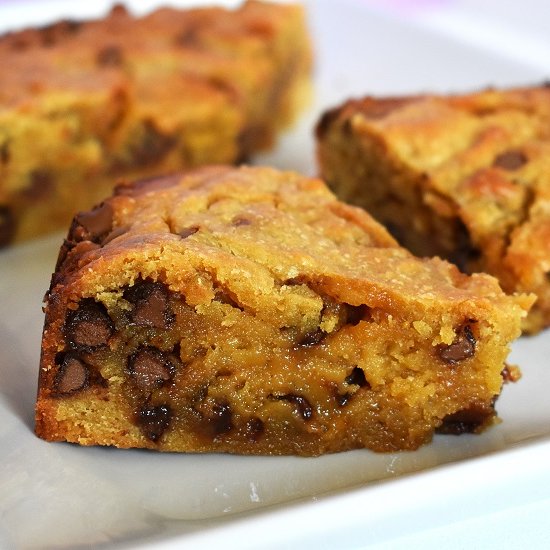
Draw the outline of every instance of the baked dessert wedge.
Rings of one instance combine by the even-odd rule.
[[[366,98],[350,101],[326,113],[317,125],[318,153],[322,175],[340,198],[364,207],[388,228],[402,244],[418,255],[438,255],[452,261],[467,273],[483,271],[496,276],[506,292],[533,292],[539,298],[522,326],[526,332],[536,332],[550,324],[550,87],[499,90],[491,89],[467,95],[447,96],[429,95],[394,98]]]
[[[36,413],[36,433],[46,440],[175,451],[313,455],[364,447],[378,451],[414,449],[430,440],[435,430],[456,433],[480,430],[494,421],[494,403],[501,390],[510,341],[519,335],[521,319],[533,300],[527,296],[505,296],[494,278],[484,274],[468,276],[440,259],[417,259],[396,243],[386,230],[362,210],[339,202],[322,181],[267,168],[208,167],[182,174],[118,186],[114,195],[92,210],[77,214],[62,249],[47,297]]]
[[[119,4],[105,18],[93,21],[63,21],[45,27],[9,33],[0,38],[0,246],[67,226],[76,211],[87,209],[112,192],[112,183],[120,178],[146,177],[210,163],[236,163],[271,145],[278,132],[293,120],[306,101],[311,65],[311,50],[302,7],[250,0],[235,10],[212,8],[182,10],[164,8],[136,18]]]

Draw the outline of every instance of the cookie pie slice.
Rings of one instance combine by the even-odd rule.
[[[485,271],[497,277],[506,292],[533,292],[538,299],[522,327],[528,332],[535,332],[550,324],[550,87],[544,86],[523,89],[491,90],[460,96],[425,96],[394,98],[366,98],[350,101],[325,114],[317,127],[319,157],[322,175],[341,198],[363,207],[389,228],[399,241],[417,255],[439,255],[455,263],[467,273]]]
[[[253,154],[272,145],[281,128],[293,120],[304,105],[310,80],[312,51],[302,7],[250,0],[235,9],[212,7],[186,9],[162,8],[137,18],[118,3],[105,18],[82,21],[65,20],[43,27],[0,35],[0,247],[68,225],[75,211],[87,209],[111,193],[116,179],[137,179],[213,163],[239,163]]]
[[[520,322],[531,302],[530,297],[504,295],[495,279],[485,274],[465,276],[455,266],[438,259],[417,259],[398,245],[385,229],[360,209],[339,202],[320,180],[266,168],[209,167],[183,174],[118,186],[114,195],[93,210],[77,214],[62,249],[47,298],[36,414],[36,433],[45,440],[175,451],[313,455],[364,447],[378,451],[413,449],[430,440],[437,429],[454,432],[477,431],[493,422],[495,401],[501,390],[509,344],[520,333]]]

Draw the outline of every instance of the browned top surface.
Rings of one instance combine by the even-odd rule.
[[[22,104],[49,91],[100,90],[123,83],[149,89],[152,80],[167,74],[185,74],[190,80],[194,78],[207,79],[215,86],[225,87],[226,75],[232,74],[236,93],[247,91],[253,82],[261,82],[277,54],[275,40],[288,22],[301,17],[300,8],[252,1],[233,11],[216,8],[181,10],[166,8],[159,9],[142,18],[135,17],[120,5],[115,7],[105,19],[82,22],[65,20],[45,27],[9,33],[0,37],[0,108]]]
[[[339,202],[320,180],[266,168],[209,167],[185,174],[120,186],[114,196],[93,212],[83,213],[76,217],[60,259],[59,269],[52,282],[52,296],[61,294],[73,300],[132,284],[139,277],[163,281],[173,290],[184,292],[188,304],[199,308],[213,299],[214,289],[220,287],[246,309],[257,315],[267,316],[278,326],[295,325],[311,311],[322,307],[321,294],[339,302],[382,308],[395,316],[430,321],[430,315],[447,316],[450,321],[512,315],[516,319],[525,300],[504,296],[495,279],[486,275],[465,276],[452,265],[437,259],[418,259],[399,247],[384,229],[363,211]]]
[[[349,120],[354,127],[363,127],[371,132],[379,134],[393,147],[400,158],[421,170],[433,171],[453,161],[462,161],[464,171],[484,166],[500,152],[531,139],[550,140],[550,87],[539,87],[504,90],[490,90],[459,96],[426,95],[382,98],[368,97],[349,101],[342,106],[329,112],[318,128],[320,135],[338,121]]]

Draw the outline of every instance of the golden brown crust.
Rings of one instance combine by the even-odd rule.
[[[62,21],[46,27],[15,32],[0,37],[0,59],[3,69],[0,75],[0,245],[66,226],[75,211],[90,207],[112,191],[112,182],[119,178],[145,177],[209,163],[236,163],[272,144],[277,131],[294,118],[304,99],[311,66],[311,50],[301,7],[250,1],[235,10],[212,8],[184,10],[161,8],[140,19],[119,6],[101,21]]]
[[[36,420],[37,435],[49,440],[192,452],[219,451],[252,454],[317,454],[361,447],[382,451],[415,448],[428,440],[441,424],[473,431],[491,422],[494,399],[500,392],[508,343],[519,334],[519,321],[530,304],[529,298],[504,296],[495,279],[486,275],[466,276],[443,260],[419,260],[397,245],[391,236],[364,211],[337,201],[321,181],[271,169],[214,166],[178,175],[118,186],[115,195],[92,211],[77,214],[60,256],[47,299]]]
[[[317,127],[322,174],[342,198],[365,207],[392,230],[399,240],[416,254],[427,255],[437,254],[453,261],[467,272],[485,271],[497,277],[507,292],[534,292],[539,298],[524,326],[526,331],[535,332],[550,324],[550,239],[550,219],[547,206],[550,183],[550,87],[540,87],[504,90],[491,89],[463,96],[442,96],[432,95],[397,98],[368,98],[350,101],[326,114]]]

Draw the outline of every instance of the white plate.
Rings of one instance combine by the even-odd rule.
[[[362,450],[312,459],[296,458],[174,455],[46,443],[33,436],[33,414],[42,323],[41,301],[53,267],[61,235],[0,252],[0,548],[111,547],[214,547],[232,548],[265,547],[333,548],[402,541],[418,541],[418,531],[443,529],[457,537],[456,521],[474,528],[479,515],[498,522],[511,506],[533,533],[526,511],[549,510],[550,478],[547,467],[550,457],[550,370],[546,364],[550,351],[550,335],[546,332],[534,338],[523,338],[515,344],[511,360],[522,365],[524,376],[518,384],[506,386],[497,406],[503,423],[479,436],[437,436],[432,444],[416,452],[381,455]],[[296,128],[282,139],[276,151],[256,161],[315,173],[312,127],[321,110],[353,95],[464,90],[486,86],[535,83],[547,76],[533,64],[521,63],[494,52],[484,50],[376,11],[357,1],[311,0],[307,3],[317,54],[315,102]],[[57,16],[100,13],[108,2],[80,3],[58,1],[52,3],[27,1],[0,7],[1,27],[47,22]],[[155,2],[129,2],[142,10]],[[497,532],[509,532],[511,522]]]

